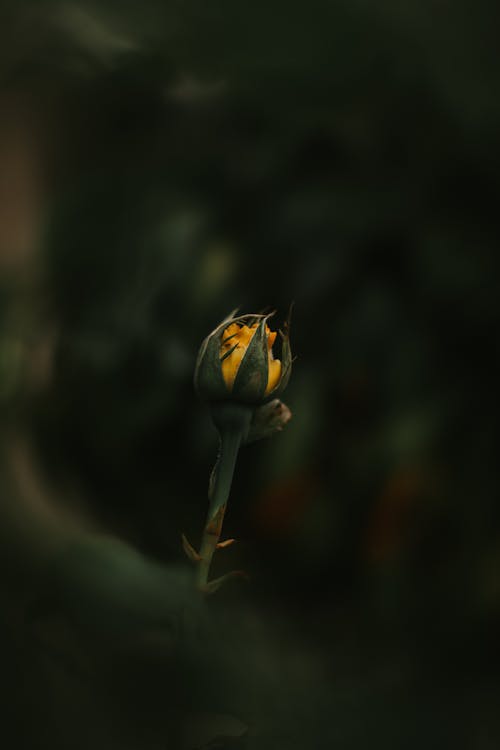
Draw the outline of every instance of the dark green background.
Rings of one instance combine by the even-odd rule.
[[[1,282],[1,518],[3,613],[0,617],[4,731],[16,737],[15,748],[177,749],[187,711],[231,715],[249,727],[247,741],[223,746],[265,749],[458,748],[489,750],[500,746],[499,695],[500,547],[496,449],[497,414],[500,62],[494,3],[340,0],[308,2],[140,2],[3,4],[0,28],[0,93],[14,122],[32,123],[45,171],[45,219],[36,257],[4,272]],[[252,580],[229,584],[204,606],[197,601],[179,542],[182,531],[197,545],[204,519],[208,478],[217,442],[206,411],[193,395],[192,372],[199,343],[233,307],[252,312],[272,306],[282,321],[292,300],[294,371],[284,398],[295,416],[282,434],[243,449],[224,529],[240,543],[219,555],[216,571],[245,568]],[[12,467],[19,433],[30,446],[52,511],[43,518],[26,500]],[[39,342],[53,330],[52,372],[37,388],[22,374]],[[25,342],[19,364],[15,342]]]

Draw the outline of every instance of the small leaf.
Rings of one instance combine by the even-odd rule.
[[[192,546],[184,534],[180,537],[182,538],[182,546],[185,553],[189,559],[193,562],[198,562],[202,559],[198,552]]]

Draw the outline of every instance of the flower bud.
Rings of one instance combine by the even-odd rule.
[[[267,322],[270,315],[245,315],[236,317],[232,314],[227,318],[205,339],[200,348],[195,371],[195,387],[200,397],[207,402],[229,401],[251,406],[257,406],[280,394],[288,382],[291,370],[291,353],[289,339],[288,322],[280,333],[282,341],[281,360],[274,358],[273,347],[278,333],[270,331]]]

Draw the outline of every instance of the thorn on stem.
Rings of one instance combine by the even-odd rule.
[[[230,546],[231,545],[236,542],[236,539],[232,538],[223,541],[216,544],[217,549],[223,549]]]

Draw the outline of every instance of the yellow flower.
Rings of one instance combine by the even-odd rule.
[[[291,373],[292,361],[289,337],[289,319],[285,321],[280,334],[281,343],[279,360],[273,357],[273,346],[278,334],[270,330],[267,324],[270,315],[252,314],[237,316],[231,314],[208,335],[201,345],[195,366],[194,383],[197,392],[201,399],[212,404],[227,402],[255,407],[264,403],[268,399],[281,394],[287,384]]]
[[[232,323],[225,330],[222,337],[220,352],[222,363],[222,374],[227,387],[231,392],[239,368],[251,341],[258,328],[258,322],[250,326]],[[281,377],[282,368],[280,360],[274,359],[272,348],[278,333],[270,331],[267,325],[266,327],[268,362],[268,377],[265,395],[269,394],[277,385]]]

